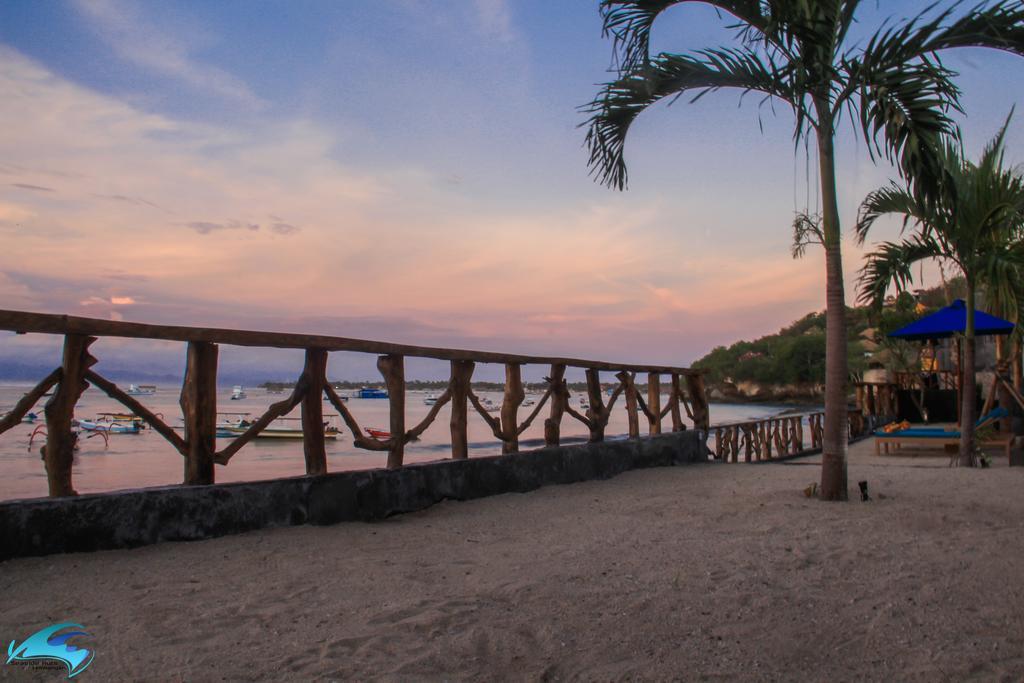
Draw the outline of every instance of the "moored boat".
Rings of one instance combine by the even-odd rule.
[[[239,400],[247,398],[247,395],[242,385],[235,385],[232,390],[232,394],[229,400]]]
[[[392,434],[388,431],[372,428],[364,428],[365,430],[371,437],[382,440],[390,439]]]
[[[104,432],[110,434],[139,434],[141,430],[140,421],[113,421],[91,420],[78,420],[78,426],[82,431],[99,432]]]
[[[130,384],[126,393],[135,396],[146,396],[155,395],[157,388],[155,385],[142,385]]]
[[[257,434],[255,438],[299,439],[303,438],[303,430],[300,424],[296,426],[292,426],[295,422],[299,422],[302,418],[288,418],[282,417],[275,420]],[[217,437],[229,437],[241,435],[251,427],[253,421],[243,418],[233,422],[222,422],[217,425]],[[329,439],[337,439],[339,435],[339,429],[328,422],[324,422],[324,438]]]
[[[364,387],[359,389],[355,395],[356,398],[365,399],[388,399],[388,393],[382,389],[370,387]]]

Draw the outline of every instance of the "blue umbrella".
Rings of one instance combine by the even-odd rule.
[[[957,299],[952,304],[891,333],[887,336],[911,340],[924,340],[950,337],[957,333],[963,333],[966,326],[966,306],[963,300]],[[977,336],[1010,334],[1014,328],[1013,323],[980,311],[975,310],[975,332]]]

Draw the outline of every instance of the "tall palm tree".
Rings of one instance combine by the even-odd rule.
[[[965,159],[960,141],[948,138],[940,148],[937,157],[950,184],[949,191],[941,193],[936,201],[925,201],[914,193],[908,183],[893,183],[869,194],[863,203],[856,230],[859,241],[863,243],[871,227],[882,215],[902,216],[904,233],[912,225],[917,231],[898,242],[883,242],[868,256],[860,278],[861,299],[879,305],[891,283],[903,291],[912,281],[912,265],[925,260],[940,260],[959,270],[966,282],[966,323],[964,332],[960,464],[970,466],[974,461],[973,440],[976,402],[975,357],[975,319],[976,293],[981,286],[992,296],[1005,302],[1015,300],[1024,274],[1024,172],[1004,167],[1005,125],[985,149],[977,165]]]
[[[846,453],[847,361],[845,306],[833,140],[843,114],[858,122],[872,154],[881,154],[896,163],[902,175],[914,179],[914,189],[924,194],[934,194],[940,172],[927,151],[954,126],[948,112],[957,108],[958,91],[952,80],[954,74],[939,61],[938,52],[957,47],[988,47],[1024,54],[1024,5],[1020,2],[984,2],[954,17],[952,8],[883,27],[867,42],[847,39],[861,0],[707,0],[703,1],[734,20],[738,45],[680,53],[649,54],[650,33],[657,16],[673,6],[700,0],[601,0],[605,34],[612,36],[617,74],[584,109],[591,115],[586,124],[591,171],[600,182],[622,190],[628,181],[624,150],[627,134],[637,115],[656,102],[693,91],[695,98],[724,87],[756,92],[789,105],[795,116],[794,136],[798,142],[813,135],[817,145],[822,202],[822,233],[826,259],[826,386],[821,499],[847,499]]]

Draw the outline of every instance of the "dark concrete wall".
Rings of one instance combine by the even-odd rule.
[[[131,547],[165,541],[194,540],[275,526],[381,519],[391,515],[423,509],[445,499],[465,500],[509,492],[526,492],[542,486],[608,478],[630,469],[707,462],[706,434],[692,430],[649,438],[540,449],[520,454],[410,465],[396,470],[371,470],[243,483],[152,488],[51,499],[35,499],[0,503],[0,560],[31,555]]]

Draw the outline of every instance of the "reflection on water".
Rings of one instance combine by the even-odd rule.
[[[80,447],[73,466],[74,487],[81,493],[181,483],[183,475],[183,458],[158,434],[147,428],[138,434],[110,434],[108,446],[101,436],[80,435]],[[45,472],[38,452],[42,442],[37,435],[31,453],[27,448],[34,425],[23,423],[0,436],[0,500],[45,496],[47,492]],[[305,474],[301,440],[257,439],[238,452],[227,466],[217,466],[214,473],[218,482],[250,481]],[[445,406],[419,440],[406,446],[405,463],[444,459],[450,455],[449,406]],[[356,470],[383,467],[387,454],[353,448],[350,434],[343,430],[338,439],[326,441],[328,471]],[[246,399],[230,401],[231,387],[218,391],[218,410],[226,412],[249,412],[255,419],[272,403],[283,398],[260,389],[246,389]],[[181,427],[178,387],[159,387],[154,395],[136,397],[170,425]],[[388,429],[389,401],[378,399],[351,399],[347,404],[362,427]],[[782,406],[711,404],[712,424],[764,417],[782,412]],[[471,408],[469,424],[470,457],[500,454],[500,444],[483,420]],[[76,409],[76,419],[90,419],[102,412],[121,412],[124,408],[92,387],[85,392]],[[431,408],[423,402],[429,392],[408,392],[406,425],[415,426]],[[522,450],[543,446],[543,419],[549,411],[547,406],[519,439]],[[620,397],[614,408],[606,433],[610,439],[629,431],[624,400]],[[562,423],[563,443],[586,441],[587,429],[566,413]],[[0,414],[10,409],[30,385],[0,385]],[[499,404],[503,398],[499,392],[477,392]],[[581,411],[579,401],[585,394],[573,394],[571,404]],[[534,407],[522,407],[519,413],[522,422]],[[34,410],[41,419],[44,398]],[[334,414],[334,408],[325,402],[324,414]],[[340,418],[334,417],[334,424],[343,428]],[[228,440],[218,439],[218,449]]]

